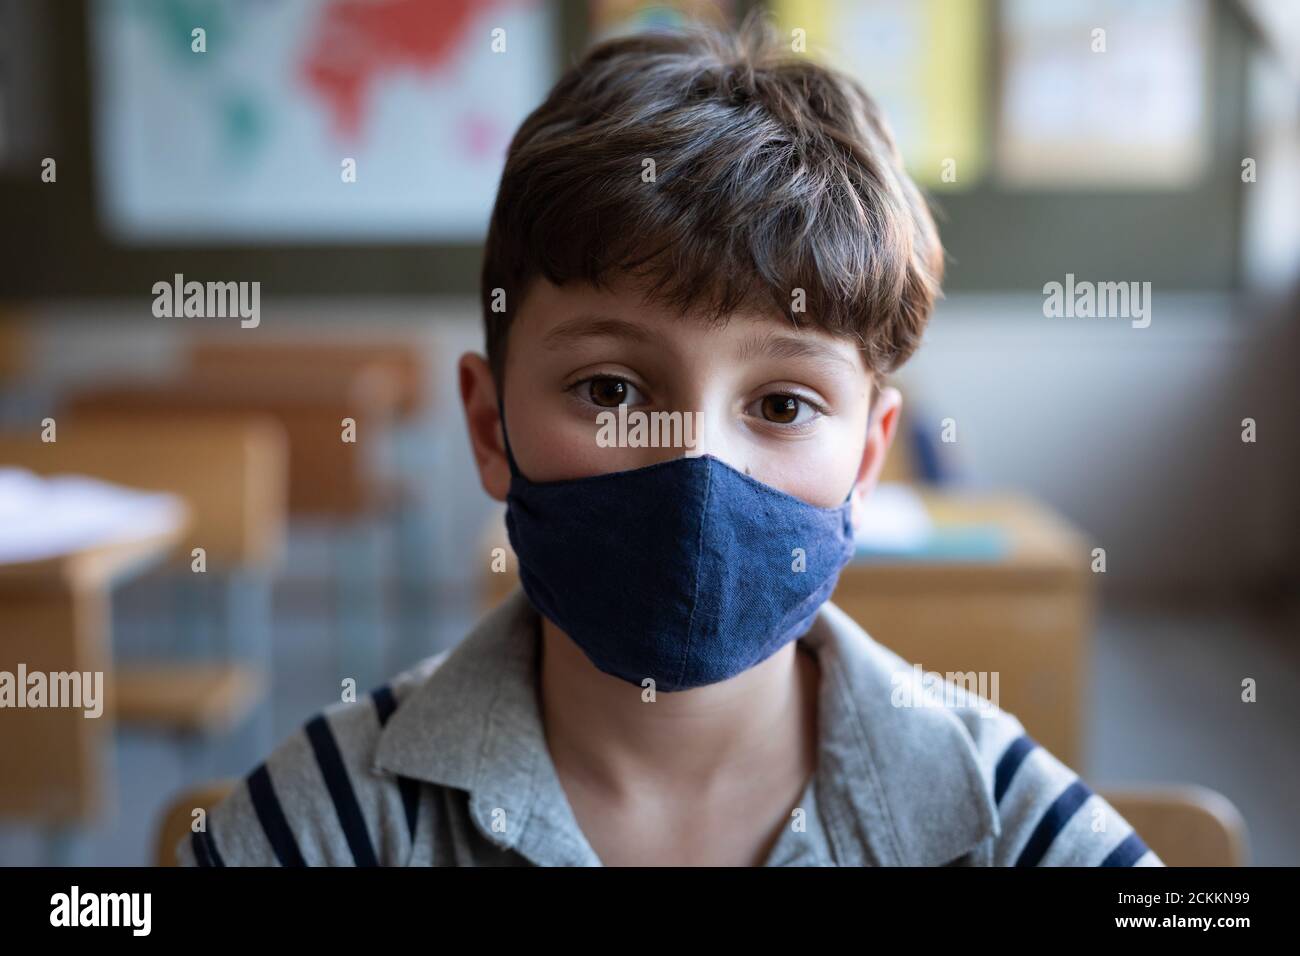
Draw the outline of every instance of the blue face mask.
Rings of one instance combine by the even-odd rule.
[[[807,631],[854,551],[849,496],[835,509],[814,506],[758,481],[711,456],[681,457],[626,471],[545,483],[532,482],[520,472],[506,437],[505,445],[512,476],[507,502],[507,531],[518,560],[522,585],[533,606],[573,640],[599,670],[640,686],[650,677],[658,690],[677,691],[724,681],[763,661]]]

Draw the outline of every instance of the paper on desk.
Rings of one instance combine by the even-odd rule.
[[[939,562],[984,562],[1005,560],[1011,552],[1012,544],[1006,528],[994,522],[937,523],[932,520],[920,495],[908,484],[886,483],[879,486],[867,502],[865,518],[856,535],[855,557],[861,560],[881,559],[887,561],[903,560]]]
[[[866,501],[862,520],[855,533],[855,544],[860,553],[906,553],[921,550],[927,546],[933,533],[933,523],[922,499],[911,486],[899,482],[884,482],[878,484]]]
[[[145,492],[78,475],[62,475],[43,478],[24,469],[0,467],[0,563],[14,563],[47,559],[91,547],[165,533],[178,526],[184,517],[184,506],[177,496],[165,493]]]

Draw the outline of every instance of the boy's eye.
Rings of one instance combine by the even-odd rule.
[[[799,400],[791,395],[770,395],[762,398],[762,407],[763,417],[770,421],[783,424],[789,424],[796,420],[799,409]]]
[[[634,387],[626,380],[614,377],[603,376],[593,378],[588,381],[588,394],[592,402],[603,407],[615,407],[621,404],[628,403],[631,395],[635,393]]]
[[[785,425],[803,424],[810,418],[814,411],[809,403],[792,394],[773,393],[760,400],[760,414],[766,420],[773,423]]]

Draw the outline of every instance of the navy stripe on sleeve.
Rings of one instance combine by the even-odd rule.
[[[191,844],[197,863],[200,867],[225,867],[224,862],[213,840],[207,831],[197,831],[191,833]]]
[[[203,837],[202,831],[192,831],[190,840],[192,852],[194,853],[196,862],[199,867],[210,867],[213,865],[208,856],[206,846]]]
[[[1136,832],[1131,832],[1099,865],[1103,867],[1132,867],[1149,849]]]
[[[379,721],[381,727],[385,726],[388,720],[396,708],[396,700],[389,686],[385,685],[374,690],[371,695],[374,702]]]
[[[1012,742],[1004,752],[998,762],[995,773],[994,799],[996,804],[1000,803],[1025,758],[1038,744],[1027,735],[1022,735]]]
[[[281,866],[306,866],[275,791],[266,764],[261,764],[248,778],[247,783],[252,803],[265,834]]]
[[[336,813],[352,854],[356,866],[379,866],[373,849],[367,827],[335,738],[324,716],[319,715],[308,722],[305,729],[335,807]]]
[[[1056,837],[1086,800],[1091,796],[1092,792],[1081,780],[1076,779],[1051,805],[1040,820],[1016,862],[1017,867],[1037,866],[1043,857],[1050,848]]]
[[[409,832],[413,841],[417,829],[420,786],[417,780],[399,775],[398,782]],[[385,685],[373,690],[372,697],[381,728],[384,727],[398,705],[389,686]]]

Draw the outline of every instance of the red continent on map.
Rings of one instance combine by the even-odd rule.
[[[344,138],[355,139],[361,129],[367,91],[380,73],[401,69],[434,70],[447,62],[459,47],[474,16],[497,4],[487,0],[334,0],[324,7],[301,68],[307,84],[326,101],[332,113],[335,131]]]

